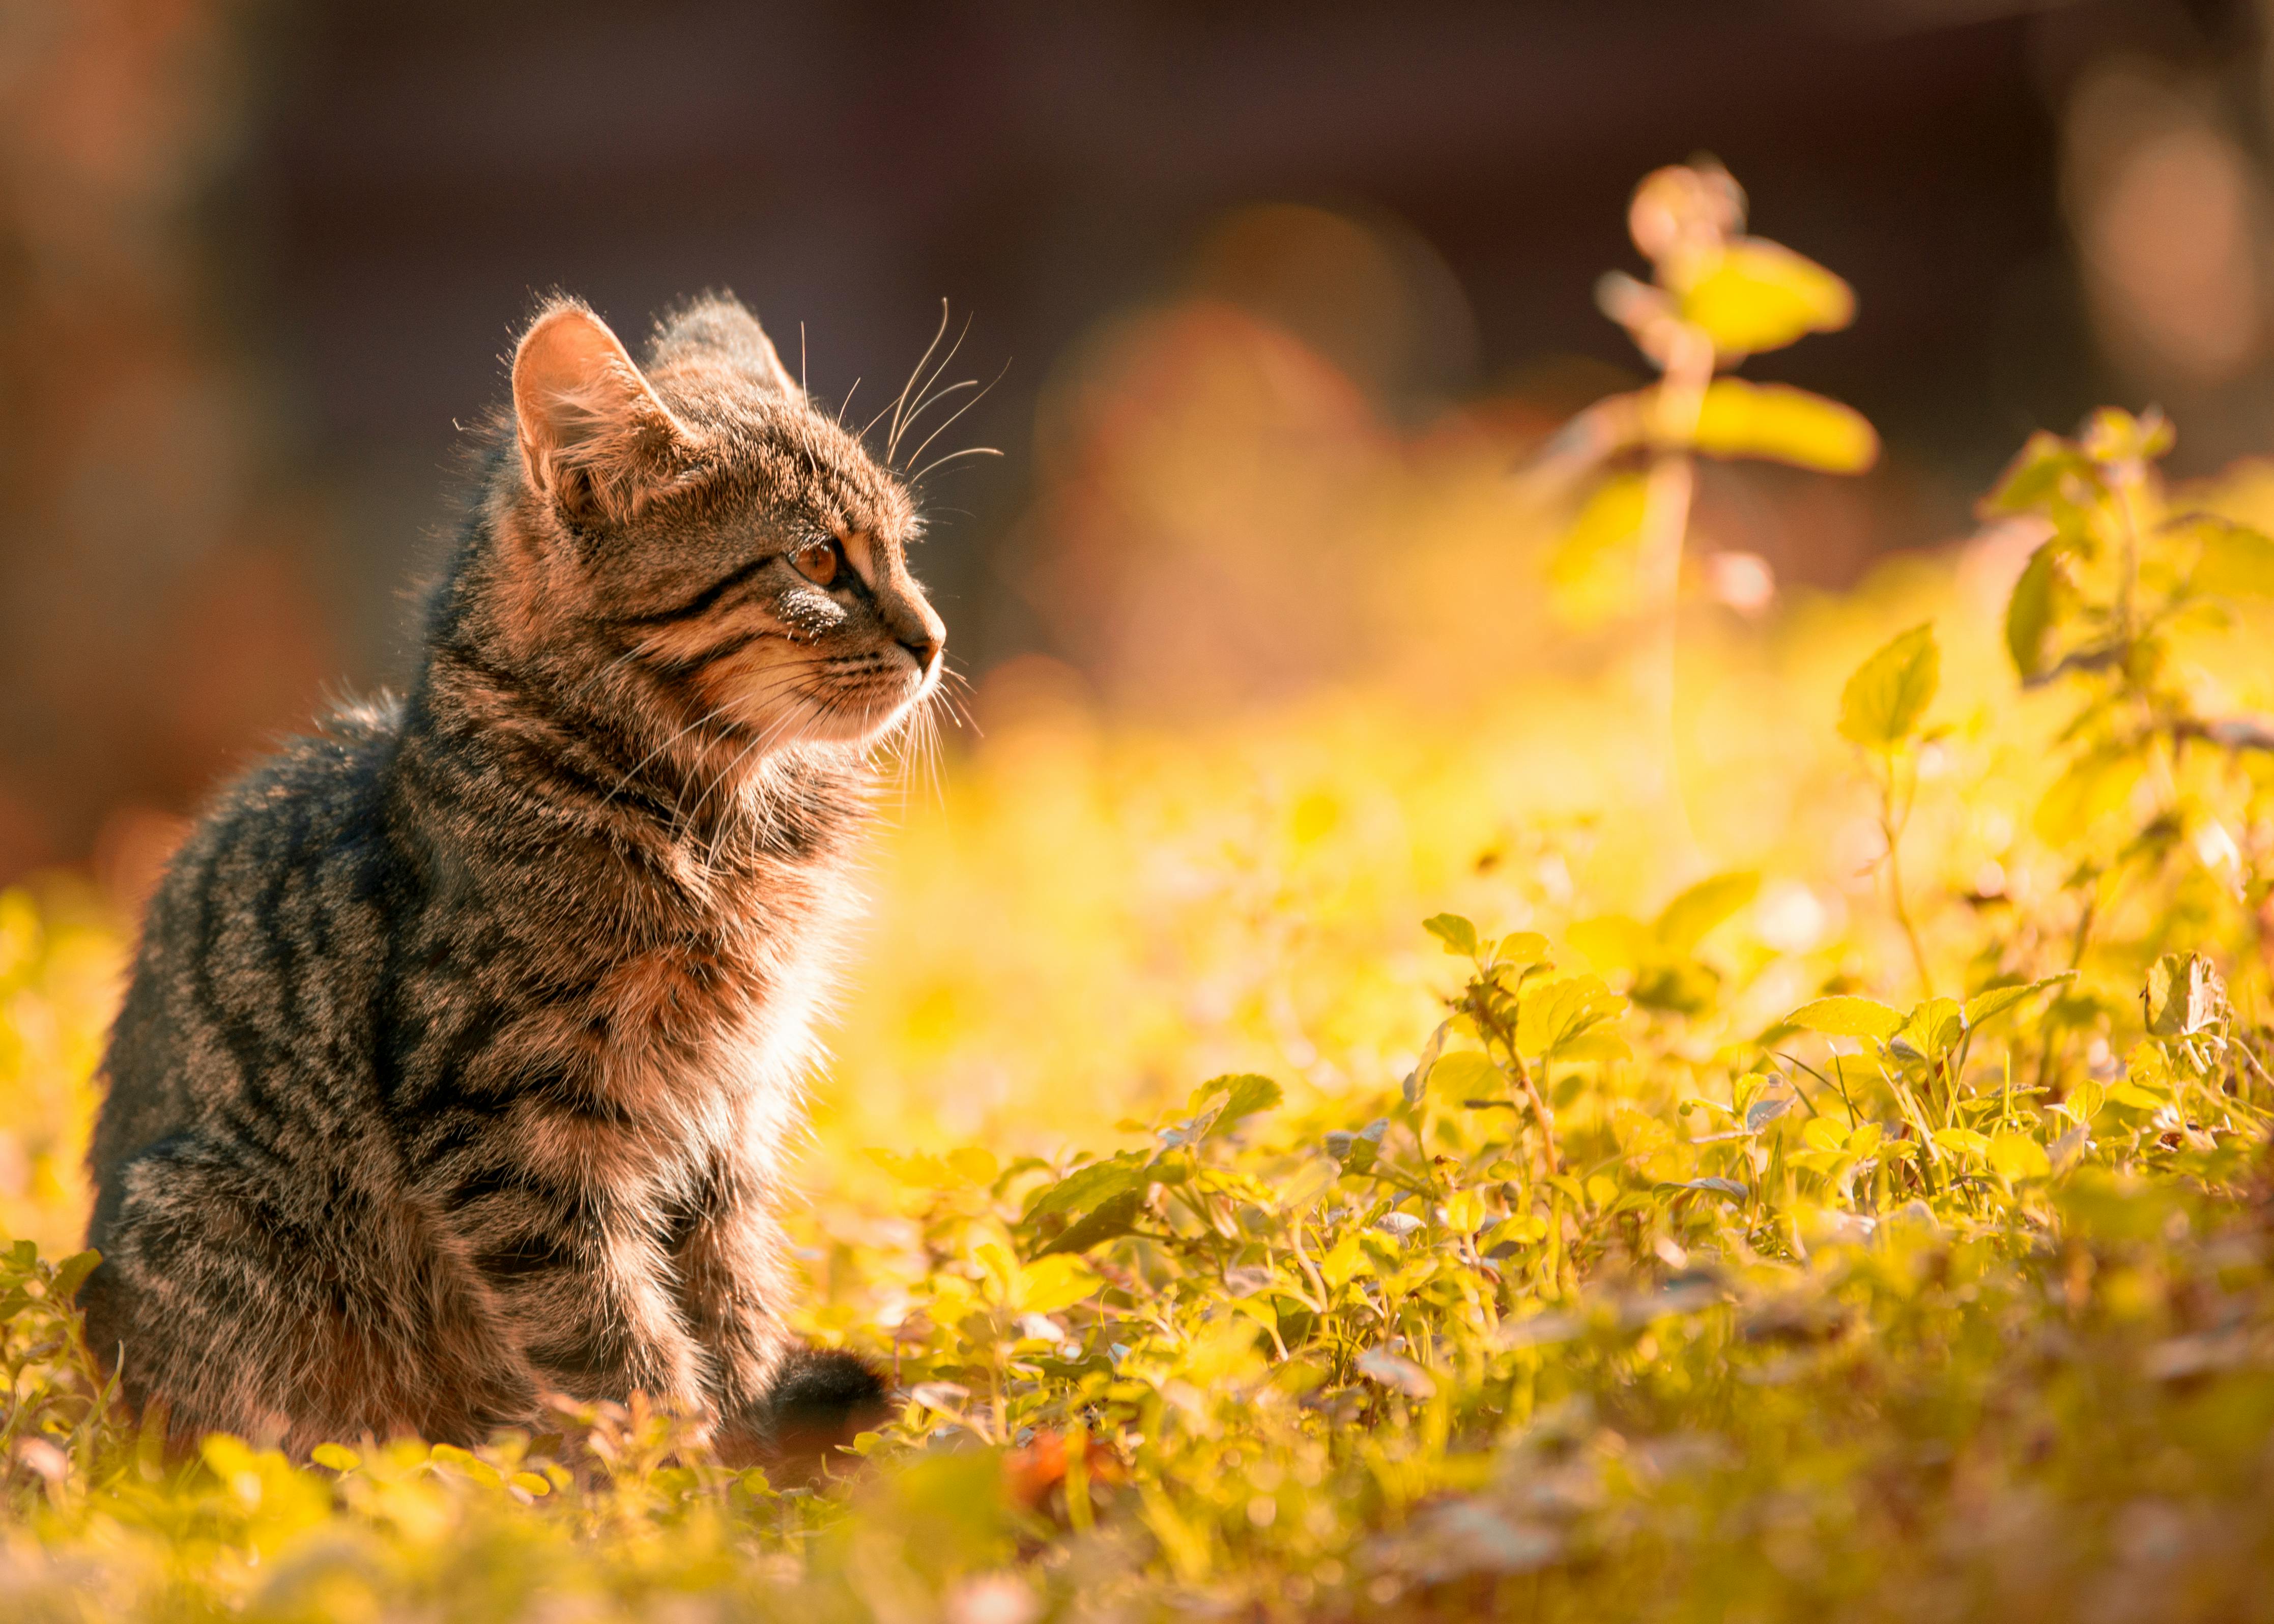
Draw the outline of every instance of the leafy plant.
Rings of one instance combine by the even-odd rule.
[[[1668,734],[1661,757],[1668,786],[1675,782],[1669,728],[1674,699],[1675,609],[1699,456],[1766,459],[1830,473],[1857,474],[1877,462],[1879,436],[1860,413],[1834,400],[1784,384],[1755,384],[1725,373],[1752,355],[1784,348],[1813,333],[1840,330],[1854,320],[1854,295],[1837,274],[1781,244],[1745,234],[1745,193],[1721,165],[1706,161],[1658,169],[1638,185],[1628,212],[1630,237],[1653,269],[1649,282],[1614,270],[1598,282],[1597,302],[1660,374],[1656,383],[1596,402],[1560,432],[1533,468],[1534,482],[1577,508],[1548,569],[1569,605],[1608,604],[1642,611],[1658,621],[1648,655],[1654,707]]]
[[[2034,547],[2001,627],[1969,616],[1968,594],[1871,586],[1779,647],[1749,723],[1790,760],[1749,862],[1690,884],[1630,801],[1627,717],[1579,688],[1515,688],[1490,710],[1431,717],[1378,695],[1228,725],[1219,741],[1051,718],[1014,724],[952,765],[945,807],[910,816],[892,883],[914,897],[876,947],[885,989],[848,1042],[892,1038],[870,1086],[890,1086],[892,1141],[870,1154],[817,1157],[793,1211],[810,1304],[802,1330],[868,1354],[893,1381],[896,1409],[810,1477],[732,1468],[711,1456],[683,1417],[626,1404],[560,1402],[543,1425],[473,1446],[339,1439],[307,1462],[226,1436],[173,1460],[113,1402],[69,1297],[94,1259],[0,1251],[0,1597],[9,1619],[2256,1618],[2266,1611],[2274,1538],[2274,1078],[2269,1069],[2264,880],[2269,750],[2210,679],[2218,621],[2251,620],[2274,572],[2233,490],[2167,492],[2153,471],[2169,434],[2156,419],[2103,414],[2074,441],[2040,437],[1987,508]],[[83,1142],[117,942],[68,891],[0,895],[0,1201],[42,1235],[69,1236],[83,1216],[69,1171]],[[1732,195],[1710,171],[1646,184],[1636,218],[1658,279],[1610,301],[1643,301],[1666,376],[1606,418],[1668,410],[1713,360],[1845,319],[1844,290],[1825,273],[1737,233]],[[1765,407],[1742,434],[1708,379],[1688,437],[1636,441],[1643,498],[1661,459],[1767,444],[1829,450],[1838,412]],[[1493,718],[1575,716],[1559,751]],[[1875,790],[1862,842],[1844,797],[1860,753]],[[1765,821],[1759,761],[1720,780]],[[1045,973],[1083,953],[1108,970],[1085,984]],[[1894,931],[1853,868],[1876,857]],[[1576,783],[1612,810],[1563,816]]]

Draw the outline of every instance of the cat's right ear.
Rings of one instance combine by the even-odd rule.
[[[520,451],[530,484],[575,521],[622,522],[636,514],[646,496],[671,477],[674,450],[684,431],[644,379],[613,331],[584,305],[564,301],[546,310],[522,336],[513,362],[513,393]]]

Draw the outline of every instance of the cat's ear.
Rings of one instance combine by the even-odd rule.
[[[666,318],[659,327],[651,353],[652,363],[659,368],[686,362],[727,363],[771,392],[794,399],[803,393],[756,317],[730,293],[720,291],[703,295]]]
[[[612,330],[585,306],[564,301],[545,311],[521,338],[513,364],[513,394],[520,450],[530,483],[574,518],[620,522],[635,515],[645,496],[672,477],[674,448],[683,437],[682,428],[645,380]]]

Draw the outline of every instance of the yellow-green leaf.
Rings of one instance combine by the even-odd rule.
[[[2160,458],[2174,444],[2174,429],[2159,410],[2152,408],[2137,417],[2119,408],[2104,406],[2095,410],[2078,440],[2084,453],[2101,464],[2144,463]]]
[[[2069,971],[2030,982],[1988,989],[1967,1002],[1964,1011],[1966,1029],[1970,1030],[2017,1005],[2037,992],[2065,983],[2074,977],[2075,971]]]
[[[1101,1203],[1042,1250],[1038,1257],[1078,1253],[1103,1242],[1133,1232],[1145,1200],[1143,1188],[1129,1188]]]
[[[1939,688],[1939,652],[1931,621],[1900,634],[1870,657],[1853,673],[1842,692],[1839,728],[1841,735],[1867,748],[1891,748],[1911,735]]]
[[[1104,1283],[1103,1279],[1076,1256],[1061,1252],[1039,1259],[1023,1270],[1018,1284],[1018,1307],[1022,1312],[1051,1313],[1086,1298]]]
[[[1517,1041],[1519,1049],[1546,1056],[1621,1012],[1627,1003],[1594,975],[1577,975],[1535,988],[1525,997],[1517,1021]]]
[[[1693,439],[1698,449],[1710,455],[1773,460],[1828,473],[1857,473],[1876,462],[1881,445],[1874,428],[1862,414],[1840,402],[1794,387],[1723,378],[1708,386]]]
[[[1547,962],[1549,957],[1549,944],[1546,936],[1536,931],[1510,932],[1493,951],[1493,961],[1521,968]]]
[[[1637,587],[1634,543],[1640,533],[1647,508],[1647,482],[1638,474],[1617,473],[1600,480],[1588,495],[1548,560],[1547,576],[1556,609],[1567,618],[1583,623],[1594,623],[1630,607]]]
[[[1986,1156],[1992,1144],[1989,1137],[1975,1130],[1958,1128],[1946,1128],[1934,1132],[1932,1137],[1935,1143],[1944,1149],[1954,1153]]]
[[[1352,1229],[1345,1232],[1338,1242],[1319,1261],[1318,1267],[1322,1278],[1330,1288],[1339,1289],[1361,1273],[1371,1272],[1372,1267],[1361,1247],[1359,1231]]]
[[[1276,1107],[1284,1097],[1284,1091],[1274,1079],[1256,1074],[1239,1074],[1218,1077],[1201,1087],[1209,1094],[1222,1090],[1228,1095],[1225,1104],[1218,1110],[1208,1132],[1211,1134],[1227,1130],[1243,1118]]]
[[[2043,430],[2032,434],[1979,508],[1984,517],[2017,515],[2044,510],[2064,500],[2063,492],[2072,478],[2090,483],[2098,478],[2090,460],[2067,440]]]
[[[1443,942],[1446,952],[1458,956],[1476,957],[1480,945],[1478,934],[1472,922],[1462,916],[1442,912],[1423,921],[1423,929]]]
[[[2057,614],[2056,595],[2059,582],[2055,551],[2051,543],[2037,547],[2022,571],[2009,598],[2005,626],[2006,644],[2017,673],[2026,683],[2042,675],[2046,666],[2045,644]]]
[[[1691,955],[1706,935],[1752,901],[1759,891],[1760,876],[1757,872],[1743,871],[1715,875],[1685,890],[1666,906],[1653,927],[1660,946],[1666,951],[1681,958]]]
[[[1600,970],[1632,969],[1652,956],[1655,933],[1652,929],[1624,914],[1604,914],[1577,921],[1563,933],[1564,940]]]
[[[1990,1140],[1987,1155],[1992,1170],[2010,1180],[2049,1176],[2052,1168],[2044,1148],[2026,1133],[2009,1130],[1998,1132]]]
[[[1803,1145],[1812,1150],[1837,1153],[1845,1147],[1848,1137],[1847,1132],[1829,1117],[1818,1116],[1810,1120],[1803,1125],[1800,1137]]]
[[[1792,1012],[1787,1019],[1791,1025],[1832,1036],[1870,1039],[1885,1043],[1902,1027],[1906,1017],[1894,1008],[1865,997],[1843,995],[1818,999]]]
[[[2150,967],[2143,998],[2145,1023],[2150,1033],[2165,1037],[2185,1036],[2214,1026],[2226,1017],[2228,1004],[2225,982],[2209,959],[2201,954],[2165,954]]]
[[[2274,538],[2243,526],[2207,520],[2198,522],[2209,527],[2190,583],[2194,592],[2214,597],[2274,596]]]
[[[1442,1056],[1430,1070],[1427,1081],[1429,1087],[1437,1091],[1442,1101],[1457,1101],[1475,1097],[1498,1098],[1507,1093],[1507,1079],[1498,1065],[1483,1054],[1473,1051],[1458,1051]]]
[[[1826,268],[1780,244],[1759,238],[1735,239],[1678,293],[1683,318],[1706,330],[1719,352],[1728,356],[1782,348],[1811,332],[1837,330],[1854,320],[1855,297],[1846,282]]]

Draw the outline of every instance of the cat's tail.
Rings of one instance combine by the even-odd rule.
[[[782,1465],[816,1467],[834,1455],[838,1446],[849,1445],[860,1432],[875,1427],[890,1414],[889,1389],[881,1373],[858,1357],[843,1350],[819,1349],[800,1344],[785,1357],[765,1401],[767,1453]]]

